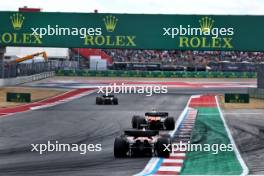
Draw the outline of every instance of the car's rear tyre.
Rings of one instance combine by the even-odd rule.
[[[116,105],[118,105],[118,99],[115,97],[113,100],[113,104]]]
[[[143,129],[144,127],[143,128],[144,124],[146,127],[147,123],[144,117],[139,117],[137,120],[137,129]]]
[[[132,122],[132,128],[137,128],[138,124],[137,126],[138,122],[138,119],[141,117],[137,116],[133,116],[132,119],[131,124]]]
[[[167,138],[171,138],[170,134],[166,133],[164,134],[160,134],[161,137]]]
[[[128,156],[127,155],[127,153],[129,148],[128,144],[123,138],[119,137],[117,137],[116,139],[115,137],[114,148],[114,155],[116,158],[120,158]]]
[[[100,97],[96,97],[96,103],[97,105],[101,105],[102,103],[102,98]]]
[[[162,137],[160,139],[159,137],[156,144],[156,148],[157,156],[159,157],[168,158],[171,152],[172,146],[171,147],[171,142],[170,138]]]
[[[164,122],[164,127],[165,125],[166,130],[174,130],[175,126],[175,121],[173,117],[170,117],[166,118]]]

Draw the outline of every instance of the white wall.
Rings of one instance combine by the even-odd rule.
[[[50,77],[52,77],[56,74],[52,71],[50,72],[44,72],[42,73],[29,76],[23,76],[19,77],[11,78],[0,79],[0,87],[8,86],[12,86],[25,83],[34,81],[44,79]]]
[[[101,56],[90,56],[90,70],[107,70],[107,61],[101,58]]]

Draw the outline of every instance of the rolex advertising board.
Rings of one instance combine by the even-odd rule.
[[[264,20],[264,16],[235,16],[201,15],[164,15],[130,14],[114,14],[92,13],[70,13],[42,12],[38,13],[30,12],[0,12],[0,19],[1,23],[0,32],[0,46],[35,46],[58,47],[78,47],[101,48],[118,48],[141,49],[170,49],[193,50],[233,50],[256,51],[264,51],[264,47],[260,44],[264,39],[264,34],[263,32],[264,24],[260,22]]]

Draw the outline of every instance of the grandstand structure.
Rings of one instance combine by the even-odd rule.
[[[114,70],[152,70],[175,71],[223,71],[246,72],[257,72],[257,64],[264,62],[264,52],[246,52],[224,51],[191,51],[169,50],[139,50],[117,49],[104,49],[103,51],[109,55],[113,59],[113,64],[110,68]]]
[[[40,50],[46,51],[50,60],[65,60],[78,62],[79,69],[89,69],[90,58],[94,56],[100,57],[107,62],[109,69],[116,70],[149,70],[153,71],[157,70],[166,71],[221,71],[244,72],[257,72],[257,64],[264,62],[264,52],[252,52],[230,51],[207,51],[173,50],[152,50],[130,49],[113,49],[83,48],[56,48],[16,47],[7,47],[5,55],[9,59],[20,57],[24,54],[31,54]],[[29,8],[25,6],[18,9],[19,12],[37,12],[41,13],[43,9],[37,8]],[[96,14],[99,11],[95,11]]]

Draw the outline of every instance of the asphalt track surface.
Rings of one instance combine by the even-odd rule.
[[[154,95],[150,97],[136,94],[130,95],[118,95],[120,105],[115,106],[107,105],[99,106],[95,104],[96,93],[63,104],[43,109],[17,114],[4,118],[0,118],[0,175],[7,176],[11,175],[28,176],[47,176],[85,176],[89,175],[94,176],[101,176],[105,175],[112,176],[127,176],[135,174],[141,171],[149,160],[149,158],[137,158],[115,159],[113,155],[113,147],[114,139],[123,129],[131,127],[131,117],[135,114],[144,114],[144,112],[155,108],[162,111],[168,111],[176,120],[184,108],[190,96],[188,95],[170,93],[161,95]],[[102,143],[102,152],[89,152],[83,156],[78,152],[51,152],[41,155],[36,152],[31,152],[31,144],[47,143],[48,140],[56,140],[62,143],[93,144]]]
[[[235,92],[246,92],[246,88],[240,88],[232,89],[224,88],[214,89],[171,89],[168,94],[161,94],[148,97],[144,95],[118,95],[121,105],[113,106],[106,105],[100,106],[95,105],[95,98],[96,94],[89,95],[66,103],[51,107],[19,114],[12,115],[8,117],[0,118],[0,175],[7,176],[12,175],[29,176],[101,176],[105,175],[114,176],[127,176],[135,174],[142,170],[150,158],[137,158],[115,159],[113,155],[113,147],[114,139],[123,129],[131,127],[131,118],[133,114],[142,114],[146,111],[151,110],[153,107],[163,111],[168,111],[176,120],[185,106],[190,96],[195,94],[214,93],[222,93],[230,91]],[[260,110],[224,110],[224,115],[237,145],[250,171],[250,174],[257,174],[264,175],[264,137],[264,123],[263,119],[264,109]],[[32,143],[47,143],[48,140],[57,140],[61,143],[93,144],[102,143],[102,152],[89,152],[84,155],[80,155],[79,152],[52,152],[41,155],[35,152],[30,152]]]

